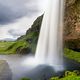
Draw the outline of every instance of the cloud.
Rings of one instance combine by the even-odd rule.
[[[31,26],[38,16],[42,15],[43,13],[43,9],[44,9],[42,5],[42,4],[45,5],[46,1],[46,0],[45,1],[45,2],[42,0],[0,0],[0,40],[9,39],[16,39],[20,36],[25,34],[26,32]]]
[[[36,0],[0,0],[0,23],[1,25],[8,24],[14,22],[18,19],[26,16],[29,17],[33,16],[34,14],[38,12],[38,10]]]
[[[9,34],[15,38],[25,34],[26,33],[22,30],[18,30],[20,29],[16,30],[18,29],[14,30],[16,29],[10,29],[8,32]]]

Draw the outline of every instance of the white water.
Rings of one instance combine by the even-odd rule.
[[[40,64],[47,64],[53,66],[56,71],[59,71],[64,69],[63,62],[63,50],[62,41],[63,37],[62,39],[63,29],[63,9],[64,11],[63,7],[64,3],[63,1],[65,0],[49,0],[47,9],[45,11],[43,19],[41,28],[38,42],[37,47],[36,53],[35,57],[37,62]]]

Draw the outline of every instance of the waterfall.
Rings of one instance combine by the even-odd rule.
[[[63,10],[64,6],[63,7],[64,3],[64,0],[49,0],[48,3],[48,5],[45,11],[42,23],[39,37],[37,46],[35,58],[38,63],[41,64],[47,64],[51,66],[53,66],[56,71],[59,71],[64,69],[63,62],[63,44],[62,46],[63,38],[63,12],[64,8]]]

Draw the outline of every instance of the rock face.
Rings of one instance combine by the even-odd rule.
[[[19,54],[23,54],[21,55],[31,53],[31,49],[28,47],[26,48],[22,48],[24,49],[18,48],[17,47],[16,53]]]
[[[80,51],[80,0],[66,0],[65,14],[64,21],[64,38],[66,47],[67,47],[74,50],[79,51]]]
[[[69,4],[67,3],[67,5],[69,5],[69,6],[67,6],[65,7],[64,32],[66,37],[73,37],[74,38],[76,37],[76,38],[79,38],[80,37],[79,35],[80,35],[80,0],[70,0]],[[72,4],[70,4],[72,2]],[[67,0],[68,1],[68,0]],[[69,4],[70,4],[70,5]]]
[[[9,67],[8,63],[6,61],[2,60],[0,60],[0,80],[12,80],[12,73],[10,68]]]
[[[76,0],[65,0],[65,2],[66,4],[64,5],[69,6],[75,3]]]

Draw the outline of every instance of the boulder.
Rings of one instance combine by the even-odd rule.
[[[5,60],[0,60],[0,80],[12,80],[12,73],[10,68],[8,64]]]

